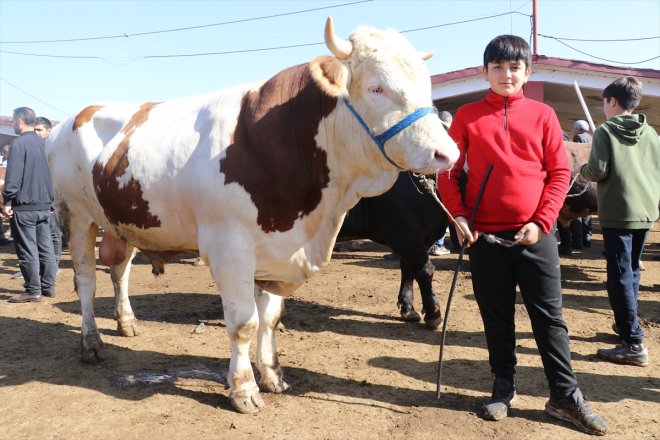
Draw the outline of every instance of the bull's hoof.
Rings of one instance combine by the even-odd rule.
[[[417,322],[421,321],[421,316],[413,309],[409,310],[411,311],[407,311],[401,310],[400,314],[404,322]]]
[[[265,392],[278,393],[282,393],[290,389],[290,385],[282,379],[276,379],[272,380],[261,380],[258,385],[261,390]]]
[[[242,414],[248,414],[257,412],[261,408],[265,406],[265,405],[260,395],[258,390],[254,391],[255,392],[241,391],[234,392],[230,396],[230,402],[233,408]]]
[[[428,313],[425,317],[425,326],[430,329],[434,330],[438,329],[441,325],[443,321],[441,315],[439,314],[436,316],[429,316]]]
[[[103,343],[98,336],[95,338],[88,338],[88,342],[86,344],[84,339],[81,338],[81,362],[88,364],[96,364],[100,362],[104,359],[102,355],[102,351]]]
[[[125,319],[117,322],[117,330],[120,336],[127,337],[131,337],[138,336],[139,334],[137,319],[133,318]]]

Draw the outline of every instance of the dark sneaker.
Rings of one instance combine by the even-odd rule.
[[[0,246],[5,245],[13,244],[14,243],[14,239],[10,237],[6,237],[2,236],[0,238]]]
[[[626,364],[645,367],[648,366],[648,349],[643,346],[643,344],[629,344],[624,341],[620,344],[611,349],[598,349],[597,352],[598,356],[608,361],[617,363]]]
[[[576,426],[582,431],[594,435],[605,435],[608,425],[604,418],[592,411],[588,406],[580,390],[576,388],[572,394],[565,398],[557,400],[552,399],[548,400],[545,407],[547,413],[555,418],[573,423]]]
[[[497,421],[506,417],[508,412],[508,408],[516,401],[516,390],[514,382],[504,378],[496,377],[493,386],[493,392],[489,401],[483,405],[482,411],[483,419]]]

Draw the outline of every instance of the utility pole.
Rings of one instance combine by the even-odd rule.
[[[538,39],[537,14],[538,14],[537,4],[538,0],[533,0],[533,55],[535,58],[538,54],[538,49],[537,45]]]

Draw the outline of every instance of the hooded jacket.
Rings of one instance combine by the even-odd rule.
[[[582,177],[597,183],[598,215],[601,227],[624,229],[650,229],[659,216],[658,204],[660,199],[660,140],[655,130],[647,124],[645,115],[639,114],[615,116],[609,119],[596,130],[593,136],[592,149],[587,163],[581,169]]]

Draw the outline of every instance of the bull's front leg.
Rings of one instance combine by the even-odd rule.
[[[67,227],[70,232],[69,247],[74,269],[74,285],[80,300],[82,317],[81,336],[81,360],[85,363],[95,363],[102,360],[102,350],[103,344],[95,320],[93,302],[96,290],[96,261],[95,250],[97,226],[95,224],[83,223],[76,224],[75,219],[71,219]]]
[[[268,292],[258,288],[255,288],[255,295],[259,316],[259,327],[257,337],[256,365],[260,373],[259,385],[262,390],[275,393],[280,393],[285,391],[291,387],[284,380],[282,370],[277,356],[275,338],[275,329],[285,314],[284,301],[282,297]]]
[[[413,301],[413,285],[414,277],[407,264],[403,258],[401,260],[401,277],[400,286],[397,304],[399,308],[402,319],[407,322],[419,322],[422,318],[414,308]]]
[[[435,329],[439,328],[442,322],[442,318],[441,309],[436,296],[433,290],[432,284],[435,267],[427,255],[426,262],[423,268],[415,274],[415,279],[417,282],[420,289],[420,295],[422,299],[424,318],[426,326],[431,329]]]
[[[238,234],[222,238],[218,235],[205,234],[201,231],[200,243],[204,243],[206,247],[200,249],[200,254],[207,263],[221,294],[226,327],[231,347],[231,355],[227,380],[230,391],[229,399],[232,406],[240,413],[252,413],[264,406],[254,375],[249,357],[250,343],[258,328],[259,322],[254,287],[255,259],[253,253],[246,249],[242,237]]]
[[[113,286],[115,299],[114,319],[117,321],[117,331],[122,336],[128,337],[137,336],[139,333],[137,320],[131,307],[128,291],[131,262],[135,254],[135,247],[128,247],[125,259],[121,262],[110,267],[110,274]]]

